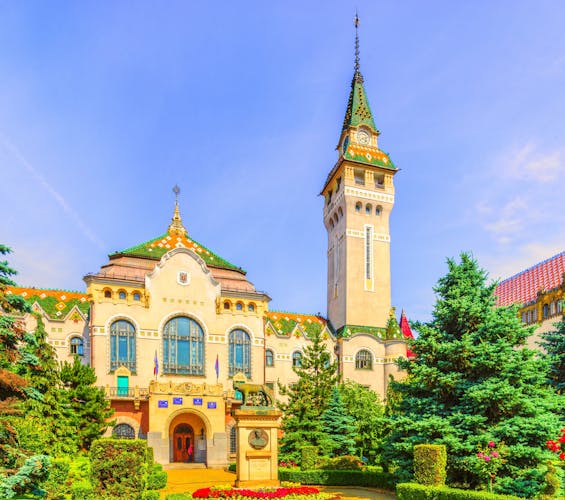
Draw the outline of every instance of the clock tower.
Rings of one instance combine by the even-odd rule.
[[[378,142],[380,132],[376,127],[366,94],[359,63],[358,17],[356,15],[355,61],[354,72],[346,112],[337,148],[338,160],[328,175],[321,193],[324,197],[324,223],[328,236],[327,311],[329,320],[339,334],[349,327],[370,327],[371,330],[385,328],[391,312],[390,242],[389,217],[394,204],[394,192],[393,177],[398,170],[387,154],[380,149]]]

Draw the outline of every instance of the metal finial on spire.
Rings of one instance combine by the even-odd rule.
[[[185,235],[187,232],[184,226],[183,226],[178,205],[178,196],[181,190],[178,185],[175,185],[172,190],[175,195],[175,208],[173,217],[168,229],[168,233],[170,234]]]
[[[355,35],[355,72],[356,76],[359,72],[360,73],[359,50],[359,40],[358,29],[360,21],[357,11],[356,10],[355,19],[354,17]]]

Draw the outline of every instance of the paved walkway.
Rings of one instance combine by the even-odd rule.
[[[166,471],[168,475],[168,484],[166,489],[162,490],[161,499],[165,499],[166,495],[173,493],[182,493],[189,492],[191,493],[200,488],[212,486],[228,486],[234,484],[236,477],[235,473],[222,470],[185,468],[184,469],[174,468]],[[392,494],[386,493],[367,488],[341,487],[321,487],[320,489],[324,491],[336,493],[350,500],[364,500],[368,499],[377,500],[390,500],[396,497]]]

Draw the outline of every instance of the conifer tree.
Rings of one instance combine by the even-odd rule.
[[[38,484],[48,476],[47,457],[40,455],[31,456],[21,445],[17,432],[10,420],[22,414],[20,403],[28,398],[29,385],[26,380],[13,370],[22,359],[21,349],[25,348],[30,339],[26,333],[22,322],[17,317],[31,311],[22,297],[6,293],[6,287],[16,285],[11,278],[18,273],[8,265],[8,261],[0,261],[0,497],[5,498],[13,498],[16,494],[41,491]],[[0,243],[0,255],[6,255],[12,251]]]
[[[495,285],[486,285],[487,275],[468,254],[462,254],[460,263],[448,259],[449,273],[439,280],[435,290],[437,298],[431,322],[415,325],[420,334],[413,343],[416,359],[400,361],[400,365],[409,373],[405,381],[393,382],[393,388],[399,395],[397,406],[391,417],[393,429],[384,448],[389,465],[397,465],[399,475],[408,475],[412,472],[413,446],[420,443],[446,444],[448,452],[448,482],[480,488],[480,479],[476,473],[477,445],[489,442],[505,442],[508,452],[505,463],[498,473],[495,490],[533,498],[542,489],[545,458],[544,444],[549,436],[555,435],[561,426],[558,414],[562,407],[561,399],[546,382],[548,362],[539,352],[524,347],[525,340],[532,330],[521,323],[514,307],[496,307],[493,295]]]
[[[550,359],[551,364],[548,379],[549,382],[559,394],[565,393],[565,313],[560,322],[555,324],[555,329],[541,334],[542,341],[540,342],[540,346],[545,349]]]
[[[388,420],[385,415],[385,409],[377,394],[372,390],[356,382],[348,380],[344,383],[339,385],[339,389],[343,402],[345,413],[350,416],[353,420],[355,428],[353,435],[355,443],[356,453],[359,457],[367,459],[368,463],[373,464],[380,462],[380,456],[382,444],[384,437],[388,431]]]
[[[105,399],[104,390],[95,386],[96,376],[93,368],[82,364],[78,356],[75,356],[73,363],[63,362],[60,375],[63,386],[63,399],[72,411],[72,425],[79,440],[79,447],[84,450],[88,450],[92,442],[100,437],[108,426],[107,420],[113,413],[108,400]]]
[[[283,411],[282,427],[284,434],[281,443],[281,459],[300,461],[301,449],[304,445],[320,446],[324,438],[324,434],[320,418],[326,409],[333,388],[338,381],[337,362],[331,362],[330,354],[324,344],[321,331],[315,330],[309,336],[310,343],[305,347],[300,366],[293,366],[293,370],[298,377],[298,381],[288,386],[280,386],[281,394],[287,396],[287,401],[278,404]]]
[[[355,442],[354,438],[356,427],[353,418],[347,414],[340,392],[337,387],[334,387],[327,408],[320,418],[323,425],[323,431],[325,436],[321,443],[324,453],[332,457],[351,455],[355,454]]]

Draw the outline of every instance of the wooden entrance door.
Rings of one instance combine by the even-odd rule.
[[[194,432],[191,426],[187,424],[180,424],[175,427],[173,434],[173,462],[194,462]]]

